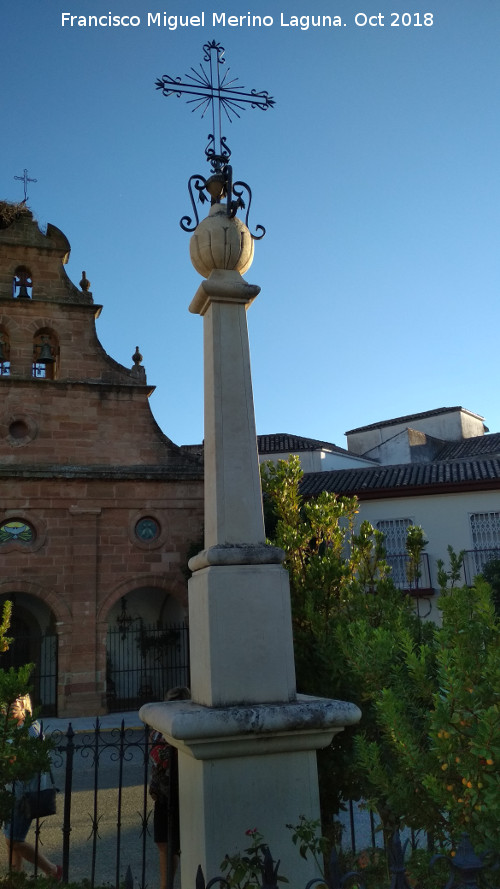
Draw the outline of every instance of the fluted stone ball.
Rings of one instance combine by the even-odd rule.
[[[248,229],[240,219],[227,217],[226,204],[215,204],[211,208],[208,216],[198,224],[191,238],[190,245],[190,253],[192,264],[202,277],[207,278],[214,269],[236,270],[241,274],[245,273],[253,262],[254,242]]]

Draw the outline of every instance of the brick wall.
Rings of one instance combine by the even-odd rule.
[[[106,638],[109,612],[123,597],[141,589],[155,590],[186,607],[187,590],[185,568],[188,548],[200,538],[203,518],[203,481],[199,459],[185,454],[163,434],[153,418],[147,399],[152,390],[138,364],[126,369],[106,354],[96,335],[95,318],[98,311],[89,292],[80,290],[68,280],[63,265],[70,250],[66,237],[52,225],[44,235],[27,212],[0,233],[0,331],[9,351],[10,372],[0,377],[0,524],[18,518],[30,524],[35,539],[27,544],[14,540],[0,545],[0,598],[14,593],[40,624],[49,620],[58,637],[58,711],[61,716],[102,713],[105,706]],[[49,368],[54,378],[33,378],[34,343],[41,331],[51,346],[55,366]],[[12,280],[20,266],[28,268],[33,282],[29,298],[18,298]],[[153,541],[140,540],[134,532],[138,519],[151,516],[161,529]]]

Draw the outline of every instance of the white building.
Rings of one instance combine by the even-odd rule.
[[[422,562],[419,589],[412,594],[430,599],[437,591],[437,559],[443,559],[448,564],[447,546],[451,545],[455,551],[465,550],[463,580],[469,584],[490,558],[500,558],[500,433],[488,434],[483,418],[459,407],[441,409],[381,422],[346,432],[349,450],[362,459],[378,459],[375,466],[305,473],[301,489],[304,496],[314,496],[323,490],[360,498],[359,520],[367,520],[385,533],[388,560],[392,565],[394,578],[401,588],[407,588],[405,546],[406,530],[410,524],[421,525],[429,542]]]
[[[359,522],[366,519],[385,533],[388,560],[392,566],[394,580],[403,589],[407,589],[405,541],[408,525],[421,525],[428,541],[422,562],[418,589],[410,592],[418,598],[428,600],[419,607],[420,613],[436,613],[432,603],[438,591],[437,562],[441,558],[448,567],[448,544],[457,552],[465,550],[462,580],[470,584],[489,559],[500,557],[500,433],[489,434],[483,417],[456,405],[387,420],[346,431],[348,448],[344,449],[330,442],[283,433],[256,436],[260,461],[287,459],[291,454],[299,456],[304,474],[301,490],[304,497],[313,497],[324,490],[347,496],[357,496],[360,502]],[[188,451],[202,454],[203,445],[188,446]]]

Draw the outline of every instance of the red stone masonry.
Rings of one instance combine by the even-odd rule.
[[[42,606],[58,633],[58,711],[61,716],[103,713],[105,697],[107,615],[121,598],[143,587],[156,588],[186,606],[185,566],[189,547],[200,538],[203,516],[203,483],[200,459],[184,453],[158,428],[147,401],[152,391],[142,367],[125,368],[107,355],[96,336],[95,320],[100,311],[90,292],[76,288],[63,270],[71,248],[64,234],[50,224],[42,234],[30,212],[24,209],[12,223],[2,228],[2,205],[0,201],[0,341],[10,362],[9,374],[0,374],[0,523],[17,517],[29,523],[36,532],[33,544],[0,543],[0,601],[15,593],[19,606],[36,621]],[[145,546],[133,536],[137,518],[151,514],[163,529],[156,545]],[[47,366],[47,378],[33,378],[33,360],[39,360],[41,343],[50,344],[52,360]],[[24,298],[12,284],[21,269],[28,270],[31,284]]]

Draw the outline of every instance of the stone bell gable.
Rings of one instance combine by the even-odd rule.
[[[160,430],[149,408],[148,399],[155,388],[148,385],[139,349],[131,357],[131,367],[127,368],[112,359],[104,350],[97,337],[95,323],[103,307],[95,303],[84,271],[79,289],[69,279],[64,268],[69,256],[70,246],[66,236],[50,223],[45,233],[40,230],[30,211],[22,207],[14,214],[12,205],[0,205],[0,458],[1,462],[125,465],[150,463],[188,469],[194,465]],[[11,216],[5,217],[5,207],[11,208]]]

